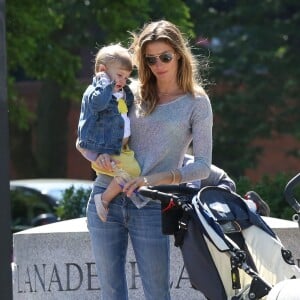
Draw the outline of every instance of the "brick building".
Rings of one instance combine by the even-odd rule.
[[[300,141],[291,136],[274,134],[270,139],[258,139],[252,142],[262,147],[263,151],[258,160],[258,167],[255,169],[248,169],[245,174],[253,181],[259,180],[263,174],[274,175],[280,172],[285,172],[291,174],[297,174],[300,170],[300,160],[289,154],[292,149],[300,149]],[[82,157],[74,147],[77,133],[77,125],[80,108],[80,104],[76,103],[73,103],[67,117],[69,131],[68,135],[67,164],[67,178],[90,179],[94,179],[94,173],[90,168],[89,163],[82,158]],[[17,87],[20,94],[25,100],[31,110],[36,111],[37,97],[41,85],[37,82],[20,82]],[[18,174],[14,171],[13,162],[11,162],[11,179],[18,178]]]

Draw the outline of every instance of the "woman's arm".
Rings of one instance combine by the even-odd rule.
[[[195,103],[190,122],[191,126],[193,142],[192,146],[193,150],[194,161],[186,165],[179,169],[181,174],[181,178],[182,182],[189,182],[193,181],[197,179],[200,180],[204,179],[208,177],[210,173],[212,158],[212,138],[213,116],[210,101],[208,97],[199,97],[195,99]]]

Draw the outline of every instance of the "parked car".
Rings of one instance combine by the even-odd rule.
[[[93,182],[88,180],[68,179],[58,179],[30,179],[14,180],[10,181],[10,194],[12,218],[11,224],[12,232],[16,232],[36,226],[56,222],[59,220],[56,214],[56,208],[62,200],[65,191],[73,186],[76,189],[82,188],[87,190],[92,188]]]

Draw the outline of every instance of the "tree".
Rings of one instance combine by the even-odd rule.
[[[191,33],[192,24],[189,19],[189,12],[187,6],[180,0],[157,1],[128,1],[125,6],[123,1],[94,0],[84,1],[61,1],[47,0],[41,3],[31,0],[22,1],[10,0],[7,4],[8,59],[9,63],[8,67],[11,80],[9,94],[11,114],[10,115],[12,138],[11,144],[12,158],[19,175],[23,177],[40,176],[44,177],[65,176],[66,166],[66,138],[68,130],[66,119],[71,99],[80,99],[84,87],[80,83],[80,73],[82,69],[82,52],[89,52],[91,59],[99,46],[115,41],[128,42],[129,33],[142,25],[146,20],[162,18],[164,17],[174,21]],[[31,114],[26,110],[26,105],[12,90],[14,83],[13,79],[20,78],[20,73],[24,78],[41,81],[40,98],[37,113]],[[36,141],[31,140],[35,131]]]
[[[300,138],[299,115],[298,84],[300,68],[299,48],[300,34],[298,29],[300,24],[300,2],[293,0],[260,0],[246,1],[224,0],[208,0],[194,1],[190,0],[186,2],[190,9],[192,18],[195,22],[195,29],[198,36],[196,41],[201,51],[210,56],[211,64],[211,79],[212,83],[211,96],[215,118],[214,133],[214,163],[221,165],[233,175],[238,176],[242,174],[245,168],[254,167],[259,149],[252,146],[251,141],[258,137],[271,137],[273,132],[290,134],[296,137]]]

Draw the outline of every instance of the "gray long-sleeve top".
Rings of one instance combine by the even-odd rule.
[[[142,175],[150,175],[159,172],[168,171],[178,169],[181,173],[182,182],[187,182],[208,177],[212,158],[212,127],[213,121],[211,105],[208,97],[200,96],[194,98],[190,95],[184,95],[171,102],[157,106],[151,114],[146,116],[139,116],[138,112],[135,108],[131,110],[130,114],[131,124],[131,132],[130,147],[135,153],[136,158],[140,165],[142,171]],[[192,140],[193,142],[193,150],[194,162],[186,166],[182,167],[184,156]]]

